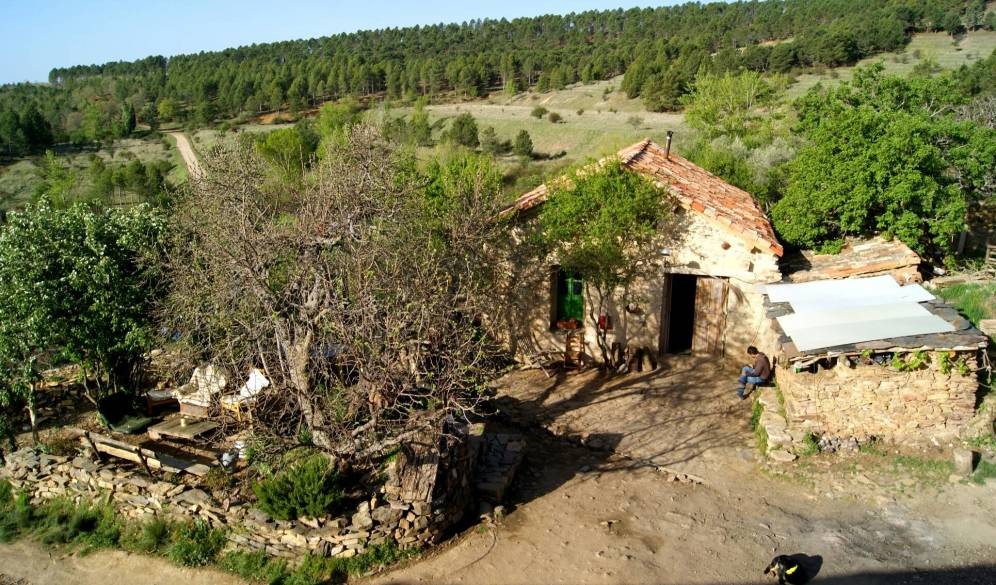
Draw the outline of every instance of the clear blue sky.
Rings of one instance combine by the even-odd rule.
[[[48,71],[53,67],[136,59],[151,55],[175,55],[263,42],[316,37],[357,30],[425,24],[460,22],[476,18],[508,18],[611,8],[676,4],[678,0],[583,0],[561,1],[537,0],[402,0],[398,1],[376,0],[269,0],[10,0],[4,8],[0,24],[0,83],[47,80]]]

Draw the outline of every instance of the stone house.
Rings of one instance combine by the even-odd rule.
[[[583,274],[571,274],[557,267],[556,260],[527,263],[515,276],[514,304],[516,311],[509,324],[509,337],[516,353],[527,360],[538,355],[564,353],[568,333],[561,325],[568,321],[578,328],[587,356],[596,355],[599,327],[607,329],[607,342],[621,351],[648,357],[653,365],[661,355],[693,352],[721,356],[730,351],[738,355],[755,339],[764,319],[763,297],[754,290],[755,284],[775,282],[781,278],[778,262],[783,250],[764,211],[750,194],[729,184],[660,145],[647,139],[621,150],[617,156],[625,168],[648,177],[674,195],[682,233],[676,241],[663,242],[655,252],[653,266],[627,290],[615,291],[604,314],[593,314],[593,287],[586,286]],[[519,230],[528,225],[551,191],[544,184],[518,198],[502,215],[514,215]]]

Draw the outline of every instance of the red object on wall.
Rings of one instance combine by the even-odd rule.
[[[598,328],[601,330],[612,330],[612,321],[610,316],[603,314],[598,316]]]

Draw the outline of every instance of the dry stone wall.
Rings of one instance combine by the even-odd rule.
[[[778,386],[783,395],[789,432],[796,443],[800,443],[807,432],[826,439],[866,441],[871,438],[916,444],[956,438],[973,416],[978,386],[976,375],[977,355],[973,352],[959,352],[953,361],[963,360],[966,372],[957,367],[946,373],[941,370],[937,352],[927,352],[927,364],[910,371],[899,371],[891,366],[887,360],[881,364],[862,358],[844,359],[829,369],[815,366],[815,373],[809,370],[795,371],[792,365],[778,367],[776,374]]]
[[[388,479],[377,494],[359,503],[353,512],[344,516],[283,521],[273,519],[247,502],[236,502],[181,483],[148,477],[142,472],[123,465],[118,461],[96,462],[87,456],[67,457],[41,454],[26,448],[10,455],[0,473],[0,477],[9,480],[16,489],[29,491],[34,503],[57,497],[66,497],[78,503],[100,501],[105,498],[128,518],[140,519],[163,515],[182,520],[201,519],[216,528],[225,529],[232,545],[264,551],[273,557],[294,558],[311,553],[346,558],[362,553],[367,547],[393,540],[403,547],[428,545],[438,542],[454,524],[460,520],[474,497],[470,484],[470,473],[475,462],[477,441],[465,440],[451,445],[440,466],[437,490],[430,501],[406,502],[397,496],[400,480],[393,464],[386,468]]]

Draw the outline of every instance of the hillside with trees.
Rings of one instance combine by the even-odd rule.
[[[645,9],[613,10],[358,32],[313,39],[263,44],[173,57],[154,56],[135,61],[52,68],[47,85],[19,84],[0,88],[0,149],[9,156],[34,151],[53,142],[97,141],[129,134],[137,122],[154,128],[163,122],[182,122],[200,126],[244,112],[255,113],[284,109],[298,111],[347,96],[413,100],[420,96],[470,98],[497,91],[513,94],[525,89],[556,90],[576,82],[587,83],[626,74],[623,88],[630,97],[641,97],[651,111],[677,109],[698,73],[734,71],[783,72],[802,67],[833,67],[904,46],[916,31],[960,32],[994,27],[994,14],[985,12],[985,0],[771,0],[760,2],[695,4]]]

